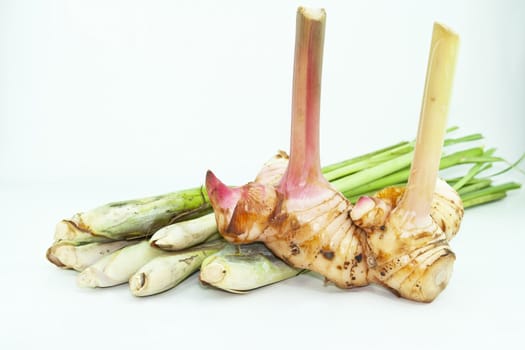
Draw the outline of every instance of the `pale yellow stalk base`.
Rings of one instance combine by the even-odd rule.
[[[178,250],[185,249],[205,241],[211,236],[217,232],[217,227],[214,213],[211,213],[198,218],[173,224],[160,229],[151,237],[150,242],[153,245],[165,250],[175,251]]]
[[[77,277],[77,284],[81,287],[108,287],[128,282],[131,276],[141,267],[154,258],[168,253],[157,248],[151,247],[148,241],[144,240],[137,244],[126,247],[106,256],[84,270]]]

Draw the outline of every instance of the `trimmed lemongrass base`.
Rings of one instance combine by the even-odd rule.
[[[55,233],[55,241],[62,241],[77,244],[115,240],[126,240],[149,236],[159,229],[178,219],[182,219],[188,215],[193,215],[209,211],[208,199],[205,191],[202,187],[198,187],[152,197],[110,203],[85,212],[76,214],[69,220],[63,220],[57,226]]]
[[[123,248],[111,254],[104,257],[81,272],[77,277],[77,284],[81,287],[108,287],[117,285],[128,282],[131,276],[139,269],[152,259],[170,253],[157,248],[151,247],[148,241],[144,240],[139,243]]]
[[[204,259],[220,250],[226,244],[222,239],[217,241],[206,243],[188,250],[154,258],[143,266],[130,278],[129,283],[130,290],[134,296],[147,296],[160,293],[173,288],[193,273],[199,270]]]
[[[76,245],[68,243],[60,242],[53,245],[48,249],[46,256],[49,261],[62,268],[69,269],[73,269],[77,271],[82,271],[103,257],[116,251],[126,246],[137,243],[132,241],[113,241],[115,242],[96,243],[98,242],[81,245]]]
[[[187,248],[203,242],[217,232],[217,228],[214,214],[212,213],[195,219],[184,221],[170,225],[160,229],[151,237],[150,242],[151,244],[164,250],[174,251]]]
[[[217,253],[205,259],[202,264],[199,278],[203,282],[219,289],[234,293],[241,293],[281,281],[295,276],[302,272],[302,270],[291,267],[276,257],[261,243],[252,243],[254,244],[242,245],[237,246],[229,244]]]

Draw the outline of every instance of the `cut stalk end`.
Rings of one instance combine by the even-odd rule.
[[[216,207],[227,208],[234,207],[238,201],[240,196],[240,192],[239,189],[233,189],[229,187],[218,179],[212,171],[208,170],[206,176],[206,189],[208,193],[208,196],[213,206]]]
[[[299,7],[298,10],[298,16],[314,21],[324,21],[326,17],[326,13],[324,9],[320,8],[315,8]]]

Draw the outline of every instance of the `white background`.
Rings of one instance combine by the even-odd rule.
[[[133,298],[125,285],[103,290],[83,290],[75,286],[75,272],[59,270],[44,259],[45,251],[52,240],[54,224],[61,219],[111,201],[147,196],[200,185],[208,167],[229,184],[239,184],[251,180],[262,163],[278,149],[288,149],[290,103],[296,7],[301,4],[325,7],[327,14],[322,100],[321,153],[323,165],[415,137],[433,20],[441,21],[458,32],[462,40],[448,125],[460,125],[462,134],[482,132],[485,145],[498,148],[497,154],[515,161],[525,150],[525,3],[521,1],[264,1],[0,1],[0,207],[3,241],[0,261],[2,265],[0,348],[143,348],[147,347],[284,348],[355,347],[424,348],[522,348],[525,317],[523,262],[525,191],[513,191],[504,201],[468,210],[460,234],[452,243],[458,258],[450,285],[434,303],[426,305],[403,301],[376,287],[344,292],[309,276],[302,276],[240,297],[202,287],[194,276],[172,291],[151,298]],[[513,171],[496,181],[514,180],[525,182],[525,176]]]

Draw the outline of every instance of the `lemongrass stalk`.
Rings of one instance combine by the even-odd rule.
[[[151,244],[164,250],[171,250],[171,251],[184,249],[203,242],[213,235],[217,233],[217,227],[214,214],[211,213],[192,220],[184,221],[163,227],[154,234],[150,239]]]
[[[508,167],[496,173],[491,175],[492,176],[497,176],[505,173],[513,169],[514,169],[522,173],[523,174],[525,174],[525,171],[524,171],[517,166],[525,159],[525,153],[524,153],[513,163],[506,162],[510,165]]]
[[[462,196],[463,199],[467,201],[474,198],[492,194],[504,192],[521,188],[521,185],[517,183],[513,182],[508,182],[510,183],[506,183],[494,186],[490,186],[490,187],[467,193]]]
[[[506,192],[497,192],[499,193],[488,194],[471,198],[463,201],[464,208],[469,208],[480,205],[496,201],[503,199],[507,196]]]
[[[59,267],[67,269],[73,269],[78,271],[82,271],[103,257],[114,252],[115,251],[124,247],[136,243],[132,241],[113,241],[115,242],[96,243],[92,243],[81,245],[77,245],[61,242],[53,244],[48,250],[46,256],[48,260]]]
[[[411,152],[382,163],[371,168],[365,169],[357,173],[332,181],[332,185],[339,191],[348,196],[350,196],[345,193],[351,190],[356,189],[363,185],[383,178],[387,175],[408,167],[412,161],[413,153]]]
[[[333,185],[347,196],[352,196],[356,194],[360,191],[360,193],[367,192],[389,186],[398,182],[403,182],[407,180],[410,173],[408,169],[412,163],[413,151],[372,167],[338,179],[332,182]],[[504,160],[499,157],[483,157],[483,149],[480,147],[476,147],[465,150],[459,151],[441,158],[439,162],[440,169],[448,168],[455,165],[471,163],[486,162],[498,162]]]
[[[362,175],[366,170],[333,182],[334,186],[347,197],[352,197],[363,193],[367,193],[393,185],[397,183],[406,182],[410,174],[410,170],[407,166],[401,170],[392,171],[388,164],[381,164],[376,167],[384,169],[378,169],[374,172],[376,179],[370,179]],[[476,163],[480,161],[479,156],[483,154],[483,149],[480,147],[459,151],[447,156],[442,157],[440,163],[440,169],[445,169],[456,165],[472,163]],[[493,157],[487,157],[484,161],[494,161]],[[381,174],[383,176],[377,176]]]
[[[409,153],[413,156],[414,142],[405,142],[385,149],[385,151],[372,153],[369,157],[363,158],[357,157],[355,162],[351,160],[339,163],[335,166],[326,167],[322,169],[325,178],[330,181],[341,179],[341,182],[336,183],[336,187],[350,186],[352,183],[347,183],[348,179],[342,180],[347,176],[351,175],[361,170],[377,166],[378,168],[371,170],[362,177],[365,179],[377,177],[376,173],[390,172],[395,171],[397,166],[404,166],[394,161],[398,156]],[[480,133],[467,135],[459,138],[449,138],[444,141],[444,146],[450,146],[466,142],[470,142],[482,139],[482,135]],[[396,167],[391,167],[391,164],[382,164],[391,160]],[[406,158],[404,162],[406,163]]]
[[[222,249],[226,243],[223,239],[217,241],[205,243],[187,250],[158,257],[153,259],[140,268],[129,280],[129,288],[133,295],[138,296],[147,296],[160,293],[170,289],[174,287],[199,269],[204,259]]]
[[[414,147],[410,144],[407,144],[370,157],[357,162],[350,163],[335,169],[329,172],[323,172],[324,177],[329,181],[335,180],[340,178],[377,165],[412,151]]]
[[[455,183],[452,187],[457,191],[461,189],[464,186],[473,178],[480,173],[486,170],[491,167],[491,164],[481,163],[476,163],[468,172],[464,177]]]
[[[202,264],[199,278],[203,282],[217,288],[234,293],[241,293],[281,281],[298,275],[302,270],[291,267],[276,257],[261,243],[253,243],[253,244],[234,246],[229,244],[217,253],[210,256],[204,260]]]
[[[475,177],[471,179],[464,185],[470,185],[478,183],[486,180],[488,178],[475,178]],[[464,177],[462,176],[461,177],[457,177],[448,179],[445,180],[451,185],[453,185],[459,181]],[[492,164],[487,164],[490,165]]]
[[[446,146],[456,145],[457,144],[466,142],[470,142],[478,140],[483,139],[483,138],[482,134],[476,133],[475,134],[471,134],[467,135],[457,138],[451,138],[445,139],[443,145]]]
[[[482,179],[481,181],[477,182],[472,186],[466,186],[460,189],[460,194],[464,208],[467,208],[484,204],[503,199],[507,196],[507,192],[521,188],[521,185],[517,183],[507,183],[500,185],[491,185],[491,179]]]
[[[63,220],[57,225],[55,233],[55,240],[76,243],[99,242],[113,240],[133,239],[150,235],[160,228],[168,224],[179,216],[189,213],[208,210],[206,191],[199,187],[153,197],[110,203],[85,212],[76,214],[69,220]]]
[[[84,270],[77,276],[77,284],[82,287],[109,287],[128,282],[131,276],[141,267],[154,258],[170,253],[157,248],[151,247],[147,240],[144,240],[139,243],[118,250],[109,255],[107,255]]]
[[[402,142],[389,146],[383,148],[375,151],[370,152],[360,156],[355,157],[339,162],[325,166],[322,170],[324,174],[326,174],[332,171],[348,165],[354,163],[360,162],[360,161],[368,159],[372,157],[386,153],[396,149],[402,149],[411,143],[407,141],[402,141]]]
[[[458,195],[463,196],[466,194],[470,193],[490,187],[492,183],[492,180],[488,179],[481,179],[481,180],[477,182],[467,186],[465,186],[458,190]]]

